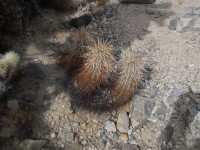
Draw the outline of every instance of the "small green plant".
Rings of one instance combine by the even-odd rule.
[[[89,94],[91,93],[103,83],[107,81],[108,78],[113,70],[113,64],[114,58],[111,52],[112,50],[112,46],[108,43],[104,41],[99,40],[92,46],[90,46],[88,47],[89,51],[85,54],[83,55],[84,61],[83,65],[80,69],[80,71],[76,77],[75,78],[75,82],[76,86],[81,92]]]

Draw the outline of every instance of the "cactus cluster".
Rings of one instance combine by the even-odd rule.
[[[71,97],[71,102],[76,105],[82,106],[86,108],[98,110],[107,110],[115,108],[128,102],[135,93],[140,82],[141,82],[143,75],[143,63],[142,58],[136,55],[131,49],[127,49],[122,52],[119,61],[117,62],[112,52],[113,50],[113,46],[107,42],[99,39],[95,40],[92,37],[90,33],[83,28],[81,28],[71,34],[69,39],[71,43],[71,47],[68,51],[68,55],[65,58],[69,59],[67,63],[67,67],[77,65],[79,65],[69,83],[68,89]]]

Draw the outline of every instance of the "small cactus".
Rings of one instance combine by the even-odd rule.
[[[57,64],[61,64],[61,65],[66,63],[67,72],[70,73],[71,73],[75,70],[79,69],[83,63],[83,55],[88,52],[88,46],[92,46],[94,42],[93,38],[92,37],[91,33],[84,28],[81,28],[76,30],[70,34],[70,38],[69,39],[71,43],[71,47],[72,48],[68,49],[68,55],[66,56],[61,57],[57,62]]]
[[[105,82],[108,78],[113,70],[113,64],[114,58],[111,52],[112,48],[112,46],[108,43],[107,42],[98,40],[98,42],[93,45],[95,46],[90,46],[88,47],[89,51],[85,54],[83,55],[84,59],[84,63],[80,70],[79,74],[75,77],[75,87],[81,91],[81,92],[89,94],[93,92],[94,90],[100,86],[100,84]]]
[[[0,59],[0,76],[5,76],[7,72],[11,69],[16,67],[18,65],[20,58],[18,54],[12,51],[10,52],[8,52],[3,56],[4,57]]]
[[[143,65],[142,61],[140,57],[135,55],[129,48],[128,50],[127,50],[123,52],[122,53],[120,61],[120,68],[118,77],[116,82],[112,90],[113,95],[115,95],[116,99],[120,100],[127,102],[130,98],[135,92],[142,78],[143,69]]]

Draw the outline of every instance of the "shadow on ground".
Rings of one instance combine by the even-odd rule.
[[[197,128],[191,127],[191,123],[194,122],[195,117],[200,110],[200,105],[196,102],[200,100],[200,95],[196,95],[191,92],[189,92],[181,95],[176,103],[175,103],[173,111],[168,124],[164,130],[162,131],[161,135],[158,140],[158,144],[162,144],[162,150],[176,149],[177,150],[198,150],[200,146],[200,138],[196,138],[191,134],[191,130],[193,130],[193,134],[196,132],[194,131],[199,129]],[[198,122],[196,122],[196,127],[198,126]]]

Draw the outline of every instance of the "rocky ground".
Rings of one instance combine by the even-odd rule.
[[[3,145],[8,149],[13,149],[19,147],[26,149],[27,145],[36,145],[38,149],[49,150],[55,149],[74,150],[157,150],[161,149],[166,150],[170,149],[175,150],[197,150],[200,146],[200,3],[196,0],[157,0],[155,4],[145,5],[119,4],[117,0],[111,0],[106,6],[106,11],[95,16],[88,27],[95,37],[105,38],[112,43],[117,52],[122,51],[128,48],[132,48],[136,52],[142,54],[146,61],[150,74],[145,81],[145,86],[140,88],[130,103],[112,112],[96,113],[80,109],[72,109],[66,89],[68,81],[66,71],[55,63],[61,49],[65,43],[71,29],[67,29],[63,22],[68,14],[55,12],[54,10],[42,10],[42,15],[34,19],[31,24],[26,33],[16,39],[13,49],[22,55],[22,65],[26,65],[31,62],[27,68],[29,77],[25,78],[16,84],[16,89],[10,97],[10,104],[15,99],[19,104],[27,103],[32,115],[32,133],[28,140],[20,141],[16,139],[11,145]],[[79,10],[85,10],[85,7],[80,7]]]

